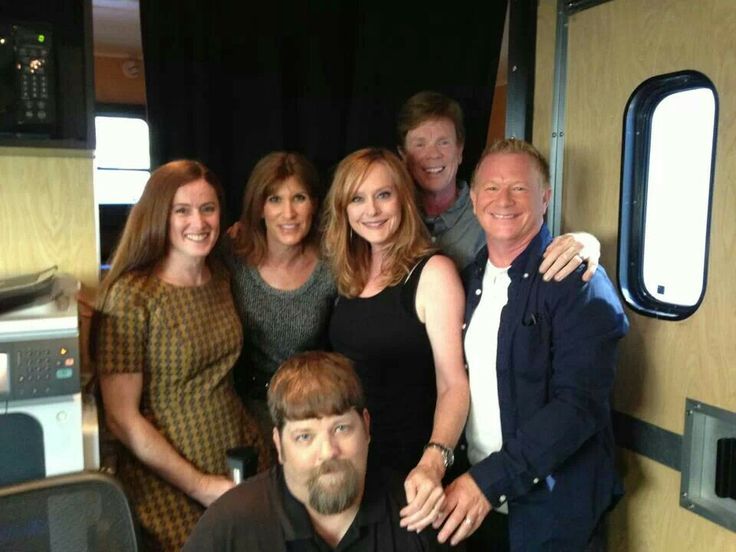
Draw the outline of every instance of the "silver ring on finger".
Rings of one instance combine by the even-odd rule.
[[[472,517],[468,516],[464,518],[464,524],[470,526],[473,524],[473,520]]]

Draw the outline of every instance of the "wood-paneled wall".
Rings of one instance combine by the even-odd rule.
[[[537,42],[535,56],[536,63],[535,72],[534,114],[533,127],[533,144],[549,158],[550,147],[552,108],[552,97],[554,77],[554,63],[557,10],[555,1],[546,0],[539,2],[537,14]]]
[[[637,0],[612,0],[570,16],[569,25],[562,230],[589,230],[599,237],[603,245],[603,262],[616,280],[622,123],[625,104],[636,87],[649,77],[685,69],[702,71],[714,82],[720,97],[720,109],[707,294],[697,313],[684,321],[672,322],[653,319],[627,310],[632,330],[622,343],[614,404],[616,409],[665,429],[681,434],[684,429],[684,409],[686,396],[736,412],[736,371],[731,364],[736,355],[736,344],[732,328],[736,306],[736,284],[731,273],[736,252],[736,188],[731,184],[736,170],[736,58],[733,44],[736,33],[736,11],[732,0],[659,0],[650,3]],[[680,473],[636,454],[622,451],[621,458],[628,493],[611,517],[609,541],[612,550],[630,551],[701,550],[736,551],[736,534],[679,507]],[[539,8],[535,113],[535,141],[548,152],[552,97],[552,64],[557,0],[542,0]],[[682,249],[682,262],[688,262],[687,249]]]
[[[70,273],[86,285],[96,286],[98,277],[96,217],[93,193],[93,166],[91,152],[74,150],[50,150],[42,148],[7,148],[0,148],[0,252],[0,275],[20,274],[40,270],[56,264],[61,271]]]
[[[563,212],[563,228],[593,228],[604,242],[604,262],[611,268],[616,266],[622,120],[626,102],[637,85],[652,76],[684,69],[700,70],[713,81],[720,96],[719,130],[716,163],[708,289],[703,303],[694,315],[681,322],[664,322],[630,312],[632,334],[626,341],[616,397],[618,409],[680,434],[683,430],[685,395],[728,410],[736,410],[736,373],[729,362],[736,357],[736,341],[729,335],[736,306],[736,287],[731,271],[736,252],[736,191],[731,183],[736,170],[736,59],[732,40],[736,33],[736,10],[731,0],[662,0],[642,3],[635,0],[615,0],[572,16],[569,27],[568,101]],[[683,262],[687,262],[687,251],[682,251]]]

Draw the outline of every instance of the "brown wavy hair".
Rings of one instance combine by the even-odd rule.
[[[367,284],[371,255],[371,247],[369,243],[351,230],[347,215],[347,207],[372,166],[378,162],[389,171],[401,208],[401,220],[386,254],[381,270],[385,277],[387,286],[396,285],[406,276],[420,258],[433,251],[430,244],[429,235],[418,210],[415,197],[416,189],[405,166],[395,154],[383,148],[365,148],[351,154],[341,161],[335,172],[332,184],[325,201],[323,232],[323,253],[334,273],[339,293],[347,297],[357,297]]]
[[[220,207],[220,225],[222,231],[222,210],[224,194],[220,184],[214,173],[201,163],[193,160],[176,160],[163,165],[152,173],[138,202],[130,212],[121,237],[113,255],[110,269],[102,282],[98,296],[98,308],[102,308],[109,288],[124,274],[133,271],[150,275],[157,263],[165,257],[169,249],[168,227],[172,204],[175,194],[180,187],[203,178],[215,191]],[[221,233],[209,257],[208,261],[219,248]]]
[[[319,226],[317,219],[320,190],[317,170],[307,158],[298,153],[278,151],[268,154],[259,160],[253,169],[246,184],[239,230],[235,243],[235,253],[252,266],[256,266],[262,262],[267,252],[266,230],[263,221],[263,208],[266,200],[288,178],[293,177],[301,183],[315,206],[312,224],[309,232],[305,239],[305,245],[319,245]]]

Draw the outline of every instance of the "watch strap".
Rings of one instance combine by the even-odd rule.
[[[438,442],[431,441],[425,445],[423,450],[427,450],[429,448],[435,448],[439,450],[442,455],[445,468],[448,468],[452,466],[454,462],[454,453],[452,449]]]

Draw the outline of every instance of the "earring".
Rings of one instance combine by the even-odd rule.
[[[353,239],[353,231],[352,226],[349,231],[349,241],[352,241]]]

